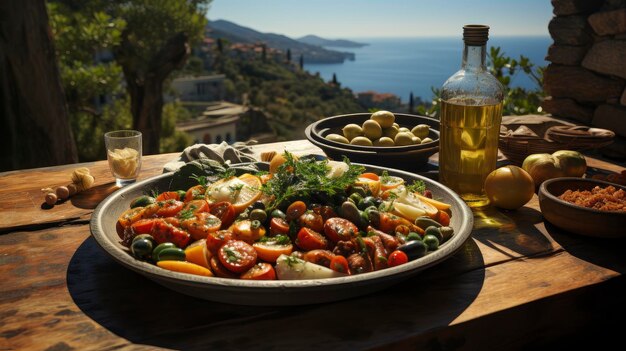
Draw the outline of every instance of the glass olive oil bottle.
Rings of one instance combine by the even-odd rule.
[[[499,132],[502,116],[502,103],[504,96],[504,88],[496,78],[488,72],[485,62],[489,27],[484,25],[465,25],[463,34],[464,48],[461,69],[449,78],[443,85],[440,104],[441,110],[439,169],[439,178],[441,182],[457,192],[470,207],[481,207],[487,205],[489,201],[484,192],[484,182],[487,175],[495,169],[497,156]]]

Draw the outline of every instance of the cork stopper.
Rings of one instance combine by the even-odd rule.
[[[489,26],[485,25],[477,25],[471,24],[473,25],[465,25],[463,28],[463,39],[465,44],[471,46],[481,46],[485,45],[488,40]]]

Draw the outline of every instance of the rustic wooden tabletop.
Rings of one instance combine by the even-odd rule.
[[[293,307],[254,307],[222,304],[196,299],[168,290],[117,264],[96,244],[89,231],[90,214],[100,201],[116,190],[106,161],[80,164],[89,168],[96,179],[95,187],[51,208],[44,207],[41,187],[67,185],[73,165],[0,173],[0,350],[152,349],[156,347],[176,349],[336,349],[343,350],[366,349],[519,349],[572,346],[609,340],[626,310],[624,241],[586,238],[565,233],[543,221],[536,195],[525,207],[515,211],[502,211],[492,208],[476,212],[472,237],[453,257],[413,278],[383,291],[362,297],[328,304]],[[286,149],[296,154],[322,153],[306,140],[254,146],[256,152]],[[177,154],[144,156],[141,179],[160,174],[165,163],[175,158]],[[611,171],[622,171],[621,166],[589,158],[589,166]]]

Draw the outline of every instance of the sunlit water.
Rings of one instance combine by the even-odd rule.
[[[335,50],[352,52],[356,53],[356,61],[347,61],[342,64],[305,64],[305,69],[313,73],[318,72],[326,80],[331,80],[334,73],[340,83],[356,92],[372,90],[382,93],[393,93],[407,103],[411,90],[415,97],[432,98],[431,87],[441,87],[447,78],[460,68],[463,45],[461,38],[388,38],[366,39],[360,38],[353,40],[371,44],[361,48],[329,48]],[[496,37],[489,40],[488,46],[500,46],[507,56],[518,58],[520,54],[530,58],[531,62],[543,66],[547,65],[545,58],[551,39],[547,37]],[[513,85],[531,88],[535,85],[521,73],[513,79]]]

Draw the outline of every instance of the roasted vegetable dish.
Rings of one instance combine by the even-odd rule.
[[[153,263],[164,269],[191,274],[229,278],[270,280],[311,279],[329,278],[370,272],[404,264],[436,250],[454,234],[450,224],[450,205],[433,199],[421,180],[407,184],[401,177],[366,172],[363,167],[351,164],[347,159],[342,162],[297,157],[285,152],[280,163],[272,173],[248,170],[236,175],[235,170],[213,165],[206,167],[184,167],[173,179],[192,178],[198,182],[189,188],[145,195],[132,200],[129,207],[118,219],[116,229],[122,243],[136,259]],[[171,186],[175,189],[177,182],[173,181]]]

